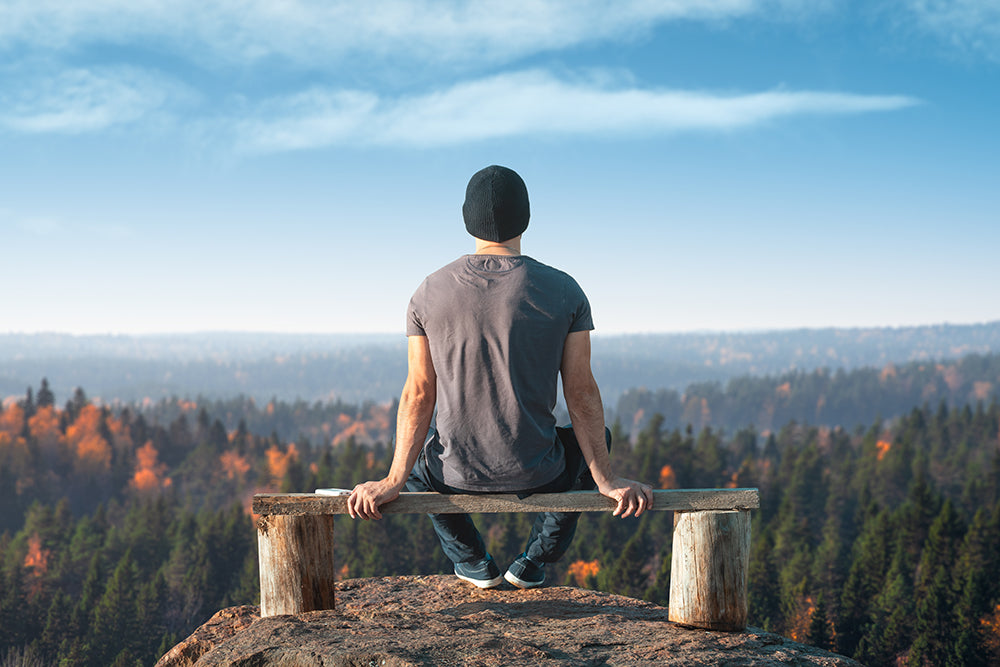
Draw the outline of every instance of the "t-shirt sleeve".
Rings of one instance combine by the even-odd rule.
[[[569,332],[586,331],[594,330],[595,326],[593,321],[590,303],[584,292],[574,280],[570,289],[571,302],[576,304],[572,317]]]
[[[410,300],[407,310],[406,325],[406,336],[426,336],[423,320],[421,313],[423,310],[425,289],[425,284],[421,284]]]

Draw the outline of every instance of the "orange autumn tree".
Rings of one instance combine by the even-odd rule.
[[[567,570],[567,575],[572,578],[578,587],[584,587],[587,581],[590,577],[594,577],[600,572],[600,566],[598,560],[587,561],[579,560],[571,563]]]
[[[661,489],[672,489],[677,488],[677,483],[675,471],[671,465],[667,464],[662,467],[659,476],[659,485]]]
[[[55,453],[65,441],[64,437],[60,429],[60,412],[52,406],[46,406],[38,409],[28,422],[30,435],[37,443],[42,451],[48,453]]]
[[[266,452],[271,487],[277,489],[280,485],[282,480],[287,473],[291,464],[298,460],[299,456],[295,443],[290,443],[286,451],[282,452],[280,448],[276,445],[272,445]]]
[[[983,634],[984,640],[984,646],[989,653],[989,657],[992,662],[989,664],[1000,664],[1000,604],[998,604],[992,613],[986,616],[980,620],[980,630]]]
[[[50,549],[43,548],[40,536],[37,532],[28,537],[28,550],[22,566],[29,572],[28,591],[28,600],[34,600],[41,592],[44,578],[48,571],[52,553]]]
[[[131,488],[141,492],[148,492],[171,486],[171,479],[165,475],[168,466],[158,461],[159,454],[153,445],[152,441],[148,441],[136,451],[136,462],[135,471],[129,484]]]
[[[242,482],[245,480],[246,473],[250,470],[251,466],[249,462],[245,456],[239,454],[237,450],[233,449],[224,451],[219,458],[220,464],[227,479]]]
[[[24,411],[17,403],[6,406],[0,413],[0,463],[14,464],[20,467],[26,459],[28,455],[27,443],[22,434],[24,423]]]
[[[107,472],[110,468],[112,454],[110,445],[101,434],[102,410],[94,405],[86,405],[81,410],[76,420],[66,429],[66,440],[76,455],[76,466],[78,471],[82,473],[94,473]]]

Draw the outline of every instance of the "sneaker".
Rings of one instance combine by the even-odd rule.
[[[495,563],[491,556],[487,554],[486,558],[478,562],[466,563],[458,563],[454,565],[454,571],[456,576],[460,579],[483,589],[493,588],[501,584],[503,580],[498,567]]]
[[[526,554],[522,554],[510,566],[505,575],[505,579],[514,586],[525,589],[541,586],[545,582],[544,564],[538,564],[528,558]]]

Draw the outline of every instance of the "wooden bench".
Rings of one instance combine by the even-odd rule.
[[[758,489],[654,490],[654,511],[675,511],[668,620],[687,626],[714,630],[743,631],[747,618],[747,575],[750,547],[750,510],[760,507]],[[262,617],[334,608],[334,515],[347,513],[346,496],[307,494],[257,494],[253,501],[253,512],[259,516],[257,521]],[[511,494],[445,495],[434,493],[402,493],[399,498],[380,507],[382,514],[437,513],[487,513],[551,511],[572,512],[612,511],[616,503],[593,490],[550,494],[536,494],[523,499]]]

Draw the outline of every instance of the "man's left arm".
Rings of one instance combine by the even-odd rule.
[[[590,357],[590,331],[577,331],[569,334],[566,339],[561,367],[564,395],[574,431],[581,450],[600,493],[618,502],[612,515],[624,517],[638,516],[653,506],[652,488],[647,484],[615,476],[612,471],[609,456],[605,444],[603,407],[598,387],[591,370]]]
[[[402,392],[398,408],[394,456],[386,478],[357,485],[352,491],[346,503],[351,518],[381,519],[380,506],[397,498],[412,470],[428,432],[436,401],[436,373],[432,361],[427,336],[409,336],[408,341],[408,375]]]

